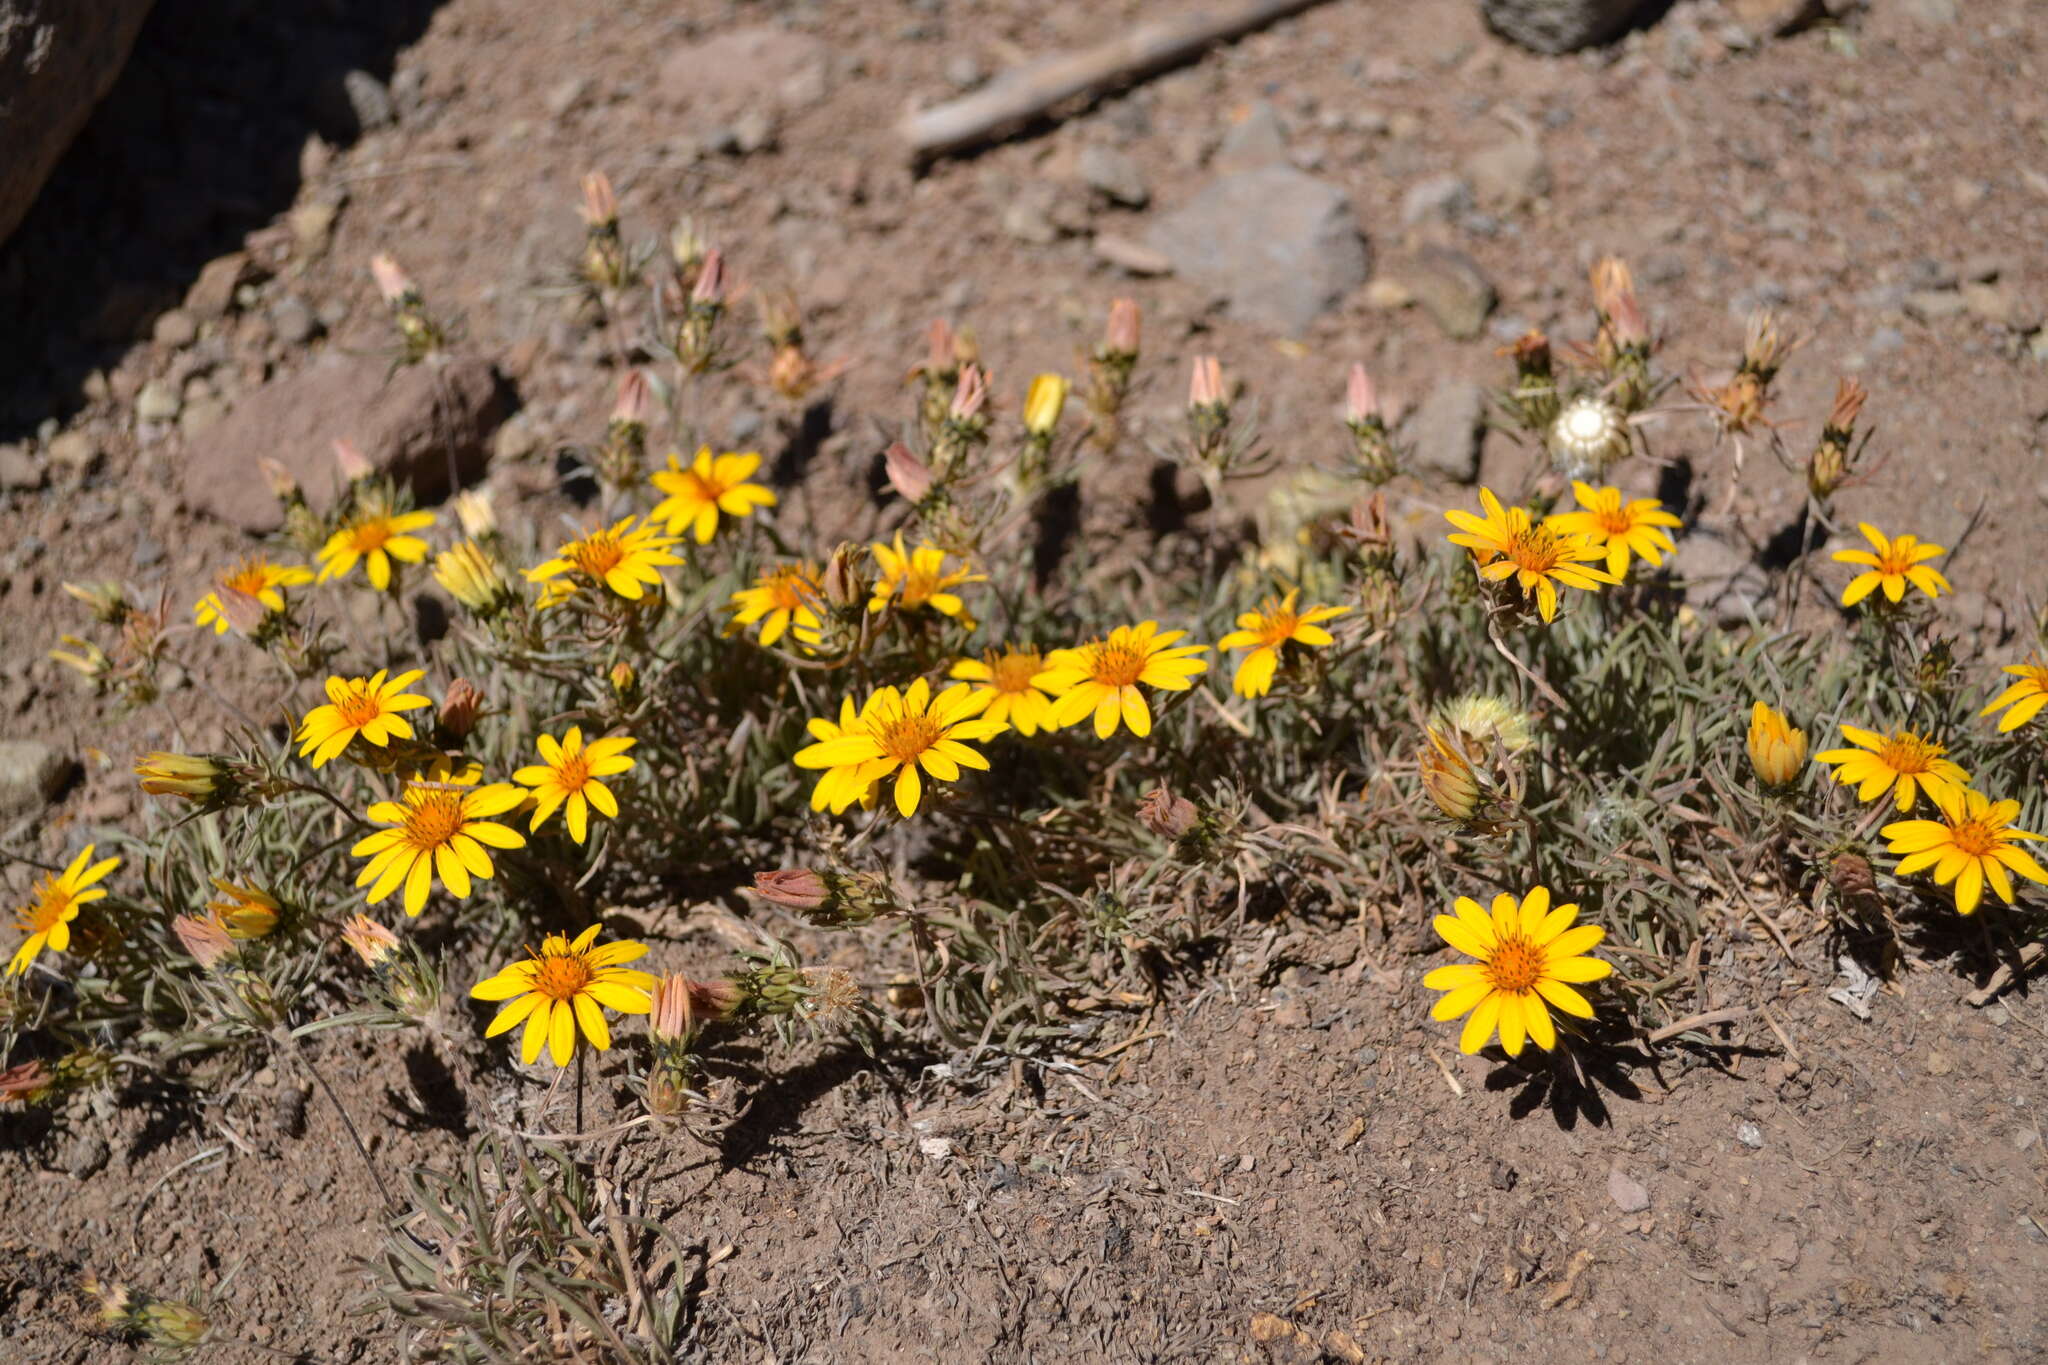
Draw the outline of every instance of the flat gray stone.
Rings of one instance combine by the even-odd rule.
[[[1276,165],[1220,176],[1186,205],[1156,222],[1147,243],[1170,260],[1179,275],[1224,296],[1232,314],[1285,333],[1298,332],[1367,279],[1370,254],[1345,193],[1337,187],[1287,166]]]
[[[61,791],[74,766],[73,760],[40,742],[27,740],[0,740],[0,826],[41,812]]]
[[[1089,144],[1083,148],[1078,158],[1077,170],[1083,182],[1110,202],[1121,207],[1143,208],[1150,199],[1150,189],[1142,169],[1134,158],[1124,151],[1101,144]]]
[[[1285,127],[1275,106],[1261,99],[1252,103],[1228,128],[1212,162],[1212,169],[1220,173],[1230,173],[1287,163],[1288,153]]]
[[[1486,392],[1482,386],[1465,378],[1441,381],[1404,425],[1417,473],[1469,485],[1478,480],[1486,421]]]

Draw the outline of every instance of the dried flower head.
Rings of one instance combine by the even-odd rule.
[[[1160,786],[1149,791],[1141,800],[1137,809],[1139,820],[1150,832],[1167,841],[1177,841],[1195,832],[1201,826],[1200,811],[1191,800],[1175,795],[1168,787]]]

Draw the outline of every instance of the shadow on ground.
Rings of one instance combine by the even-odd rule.
[[[53,174],[27,219],[0,251],[0,374],[0,441],[20,439],[47,417],[65,417],[81,405],[85,377],[117,360],[159,313],[177,304],[205,262],[241,247],[244,235],[289,209],[300,187],[300,155],[311,132],[344,145],[364,132],[357,106],[374,109],[400,50],[421,36],[440,0],[306,0],[284,5],[252,0],[165,0],[154,7],[122,76]],[[352,71],[374,76],[378,89],[352,102],[346,80]]]

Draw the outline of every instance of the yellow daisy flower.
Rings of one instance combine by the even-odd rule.
[[[1868,566],[1866,571],[1855,576],[1843,591],[1841,602],[1844,607],[1854,606],[1881,586],[1888,601],[1899,603],[1909,582],[1932,598],[1952,589],[1945,577],[1924,562],[1947,553],[1942,546],[1920,543],[1912,533],[1890,539],[1868,522],[1859,522],[1859,529],[1875,550],[1852,549],[1833,552],[1833,561]]]
[[[200,627],[212,626],[216,635],[225,634],[230,627],[221,592],[238,593],[256,600],[269,612],[282,613],[287,605],[281,588],[309,584],[315,581],[314,571],[304,565],[272,564],[265,555],[259,554],[245,559],[216,578],[217,588],[200,599],[194,606],[195,624]]]
[[[752,587],[736,591],[729,600],[735,613],[731,625],[736,628],[763,623],[758,640],[765,648],[775,645],[787,631],[802,646],[811,647],[819,643],[823,587],[818,567],[808,561],[774,566],[761,571]]]
[[[950,678],[982,684],[974,693],[985,700],[984,718],[1009,724],[1026,737],[1055,728],[1050,721],[1051,700],[1033,684],[1036,677],[1044,668],[1044,655],[1036,648],[1014,647],[986,649],[981,659],[961,659],[950,669]]]
[[[471,997],[489,1001],[508,1001],[485,1030],[487,1038],[504,1033],[523,1021],[522,1062],[532,1064],[545,1046],[557,1067],[566,1067],[573,1057],[578,1033],[600,1052],[609,1048],[611,1039],[603,1011],[607,1008],[623,1014],[646,1014],[650,1008],[649,994],[656,980],[650,973],[621,965],[646,955],[645,944],[624,940],[600,946],[593,944],[602,926],[592,925],[572,940],[561,934],[549,934],[528,960],[514,963],[472,987]]]
[[[105,897],[105,889],[93,885],[122,864],[118,857],[92,862],[95,845],[87,844],[62,873],[38,878],[31,889],[31,901],[17,911],[17,925],[27,936],[9,963],[8,976],[22,975],[45,948],[59,953],[68,950],[71,938],[70,926],[81,906]]]
[[[1186,632],[1178,630],[1159,632],[1156,622],[1147,620],[1132,626],[1119,626],[1107,637],[1073,648],[1057,649],[1047,658],[1047,668],[1033,679],[1034,685],[1056,695],[1050,718],[1055,729],[1071,725],[1093,712],[1096,736],[1108,739],[1122,722],[1141,738],[1150,734],[1152,715],[1140,685],[1167,691],[1186,691],[1192,686],[1192,678],[1208,669],[1208,661],[1189,657],[1207,650],[1207,645],[1174,645]]]
[[[636,764],[623,753],[638,742],[626,736],[607,736],[585,745],[580,727],[572,727],[559,742],[545,734],[538,736],[535,744],[545,763],[520,768],[513,775],[514,781],[535,789],[536,806],[528,830],[536,832],[551,814],[566,805],[565,821],[572,837],[579,845],[585,842],[590,807],[609,819],[617,817],[619,808],[613,793],[598,779],[627,772]]]
[[[1917,788],[1925,789],[1932,798],[1939,792],[1959,790],[1971,779],[1958,765],[1944,757],[1946,746],[1905,729],[1886,736],[1846,724],[1841,727],[1843,736],[1861,748],[1839,748],[1815,754],[1815,761],[1835,767],[1834,777],[1837,783],[1858,785],[1858,800],[1867,803],[1878,799],[1889,789],[1894,789],[1897,810],[1904,813],[1912,808]]]
[[[860,711],[859,728],[804,748],[793,757],[801,768],[856,769],[842,784],[866,784],[895,777],[894,798],[898,810],[906,819],[917,811],[922,792],[920,769],[938,781],[957,781],[962,767],[988,770],[988,761],[965,741],[984,741],[1008,728],[1004,723],[979,717],[987,702],[965,683],[957,683],[933,697],[927,681],[918,679],[902,692],[887,686],[874,693]]]
[[[1584,536],[1533,523],[1524,507],[1505,509],[1491,490],[1481,487],[1480,496],[1486,515],[1483,519],[1458,509],[1446,510],[1445,517],[1461,530],[1448,536],[1450,542],[1472,550],[1481,578],[1497,581],[1513,578],[1525,597],[1533,593],[1540,616],[1547,623],[1556,617],[1558,584],[1588,590],[1617,581],[1610,573],[1590,565],[1604,556],[1604,549]]]
[[[948,554],[925,542],[912,551],[906,552],[901,532],[897,533],[892,544],[875,543],[870,547],[882,572],[872,590],[869,612],[881,612],[894,598],[897,608],[907,611],[928,608],[973,626],[973,618],[966,613],[961,597],[949,590],[965,582],[984,582],[987,575],[971,572],[965,564],[947,568]]]
[[[684,562],[666,550],[677,542],[675,538],[659,536],[651,523],[633,527],[634,517],[628,516],[610,527],[593,530],[584,537],[561,545],[553,558],[524,572],[531,582],[544,582],[565,574],[577,575],[627,601],[640,601],[647,586],[661,585],[660,568]],[[552,605],[545,590],[543,605]]]
[[[690,468],[683,469],[673,451],[668,458],[668,469],[655,472],[650,479],[658,490],[668,495],[650,512],[650,520],[664,521],[669,534],[679,536],[683,527],[689,525],[698,544],[708,543],[716,533],[721,512],[733,518],[747,517],[758,507],[775,506],[777,495],[761,485],[748,482],[763,461],[760,453],[725,453],[714,457],[709,446],[702,446],[696,454]]]
[[[374,590],[385,591],[392,580],[392,560],[415,564],[423,561],[429,549],[425,541],[408,533],[433,526],[436,515],[429,510],[398,514],[374,508],[336,530],[315,556],[321,564],[317,580],[323,582],[349,574],[359,559],[365,561],[367,577]]]
[[[2024,664],[2004,666],[2003,672],[2017,677],[2021,680],[2009,686],[1979,714],[1987,717],[2000,709],[2010,707],[1999,720],[1998,731],[2004,734],[2025,725],[2048,704],[2048,664],[2044,664],[2037,655]]]
[[[1939,820],[1910,820],[1891,823],[1881,829],[1892,853],[1904,855],[1893,871],[1902,877],[1931,868],[1937,885],[1954,884],[1955,905],[1960,914],[1971,915],[1979,903],[1986,880],[2008,906],[2015,900],[2009,872],[2048,885],[2048,872],[2027,852],[2016,846],[2018,841],[2039,841],[2043,835],[2010,828],[2010,821],[2020,813],[2020,803],[2011,799],[1993,803],[1975,790],[1945,787],[1928,791],[1942,815]]]
[[[1431,1011],[1440,1022],[1468,1015],[1458,1043],[1463,1053],[1475,1054],[1497,1030],[1503,1049],[1511,1056],[1518,1055],[1527,1039],[1548,1052],[1556,1046],[1556,1033],[1549,1007],[1588,1020],[1595,1015],[1591,1004],[1573,986],[1607,978],[1614,970],[1609,962],[1583,955],[1602,941],[1605,930],[1596,925],[1573,926],[1580,909],[1575,903],[1552,908],[1549,889],[1536,885],[1519,901],[1504,892],[1493,899],[1491,916],[1471,897],[1456,898],[1456,915],[1435,916],[1436,932],[1454,949],[1478,961],[1440,967],[1425,975],[1424,987],[1445,992]]]
[[[1290,642],[1307,647],[1328,647],[1334,638],[1317,623],[1348,613],[1349,607],[1316,606],[1300,613],[1294,609],[1299,590],[1290,590],[1282,600],[1265,599],[1258,611],[1239,615],[1237,629],[1218,640],[1219,650],[1250,650],[1233,674],[1232,687],[1238,696],[1261,697],[1269,693],[1283,647]]]
[[[491,879],[495,869],[485,846],[512,850],[525,846],[525,837],[489,818],[510,811],[527,799],[525,791],[506,783],[476,786],[480,772],[473,766],[466,773],[452,774],[444,763],[433,778],[408,779],[400,800],[376,802],[366,812],[370,820],[390,827],[365,836],[350,849],[351,856],[370,858],[354,884],[369,888],[367,904],[377,904],[403,884],[405,913],[415,918],[423,911],[435,874],[450,893],[462,900],[471,894],[472,878]]]
[[[827,768],[815,784],[810,799],[810,808],[814,811],[830,810],[833,815],[840,814],[857,800],[865,811],[873,809],[878,799],[878,783],[872,779],[862,780],[860,775],[864,762],[854,762]],[[807,721],[807,732],[820,743],[866,733],[852,698],[843,698],[837,723],[824,718],[813,718]]]
[[[380,670],[369,679],[330,676],[325,684],[329,703],[307,713],[297,736],[302,742],[301,756],[311,755],[311,766],[317,769],[342,752],[359,733],[371,745],[384,748],[392,737],[411,738],[415,735],[411,725],[397,713],[430,705],[427,697],[402,691],[423,676],[423,670],[411,670],[388,680],[386,670]]]
[[[1658,499],[1640,499],[1624,502],[1621,489],[1610,486],[1596,489],[1583,481],[1573,480],[1574,497],[1581,509],[1548,516],[1545,523],[1565,532],[1586,536],[1593,545],[1605,547],[1607,572],[1617,583],[1625,577],[1632,554],[1660,567],[1664,554],[1675,551],[1674,541],[1664,529],[1683,525],[1679,517],[1663,510]]]

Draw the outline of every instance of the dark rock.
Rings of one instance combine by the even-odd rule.
[[[329,354],[305,370],[244,396],[207,441],[187,449],[184,497],[194,509],[260,534],[280,525],[280,510],[257,461],[273,458],[297,479],[315,508],[327,505],[339,481],[331,446],[336,439],[350,439],[374,467],[410,484],[419,499],[432,501],[451,491],[451,475],[466,483],[480,474],[488,460],[492,436],[511,411],[511,394],[490,363],[470,356],[404,367],[393,373],[380,357]]]
[[[1644,0],[1482,0],[1481,9],[1488,24],[1501,35],[1541,53],[1557,54],[1599,43],[1616,36],[1645,5]]]
[[[0,150],[0,242],[4,242],[18,225],[57,162],[120,73],[152,0],[0,0]]]
[[[1344,191],[1290,167],[1270,166],[1223,176],[1198,193],[1191,202],[1154,224],[1147,243],[1171,260],[1178,274],[1225,297],[1233,314],[1284,332],[1297,332],[1367,279],[1370,255]]]

